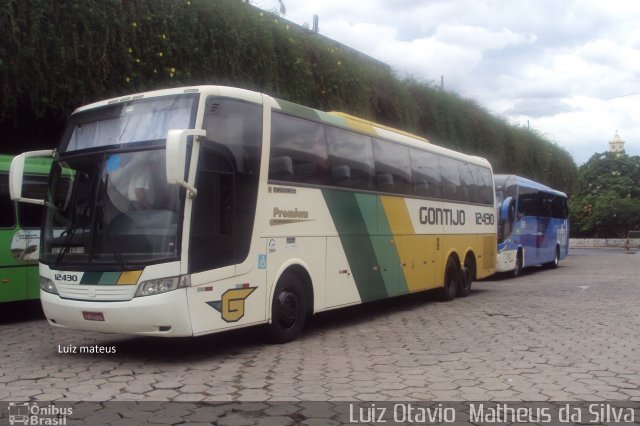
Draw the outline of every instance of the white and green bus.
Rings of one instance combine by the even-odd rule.
[[[21,154],[11,165],[12,198],[34,203],[21,197],[23,164],[26,157],[52,155],[53,167],[46,201],[40,256],[40,281],[42,306],[50,325],[71,329],[159,336],[193,336],[266,323],[275,342],[286,342],[298,337],[309,314],[439,287],[445,300],[469,294],[471,281],[495,273],[496,228],[492,169],[486,160],[435,146],[416,136],[339,113],[326,113],[247,90],[216,86],[203,86],[150,92],[103,101],[80,108],[73,113],[57,151]]]

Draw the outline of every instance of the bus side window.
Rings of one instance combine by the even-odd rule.
[[[566,198],[558,195],[551,195],[552,199],[552,210],[551,214],[553,218],[559,218],[563,219],[568,217],[568,212],[567,207]]]
[[[482,196],[481,203],[489,205],[494,205],[494,192],[492,179],[491,172],[489,169],[482,167],[478,167],[482,183],[481,192]]]
[[[534,216],[533,200],[531,194],[524,194],[524,188],[521,187],[518,199],[518,208],[517,217],[521,218],[525,216]]]
[[[462,186],[460,179],[460,168],[462,163],[460,161],[444,156],[440,158],[440,164],[442,176],[442,180],[443,198],[447,200],[463,200]]]
[[[0,174],[0,228],[9,229],[15,227],[15,209],[13,201],[10,199],[8,183],[8,174]]]
[[[209,97],[206,102],[207,106],[203,126],[207,133],[207,138],[228,148],[234,156],[238,173],[251,179],[255,176],[256,186],[259,172],[261,147],[262,123],[262,107],[247,102]]]
[[[327,161],[327,151],[324,133],[324,128],[321,124],[308,120],[279,113],[273,111],[272,116],[271,145],[269,175],[269,179],[314,184],[328,184],[326,165]]]
[[[552,217],[553,201],[553,196],[554,195],[541,193],[542,205],[541,216],[544,217]]]
[[[567,204],[567,199],[558,195],[556,197],[556,212],[558,216],[555,216],[562,219],[565,219],[569,217],[569,207]]]
[[[479,199],[479,192],[470,169],[471,165],[464,162],[458,162],[459,169],[461,186],[461,200],[464,201],[477,203]]]
[[[410,157],[412,174],[413,188],[413,192],[415,195],[428,197],[441,198],[442,194],[441,185],[441,175],[439,161],[439,157],[432,153],[415,149],[410,149]]]
[[[543,193],[539,192],[536,190],[524,187],[521,186],[518,203],[518,217],[528,216],[537,217],[543,217],[548,216],[548,209],[545,213]]]
[[[362,189],[372,189],[373,185],[373,174],[374,168],[372,147],[371,146],[371,139],[367,136],[345,130],[332,127],[327,127],[327,138],[329,162],[332,178],[332,184],[338,186]]]
[[[412,190],[411,173],[410,174],[411,166],[409,156],[409,149],[405,146],[378,139],[373,139],[373,151],[375,163],[376,177],[376,189],[383,192],[389,192],[401,194],[410,194]]]
[[[467,164],[471,172],[473,180],[472,186],[473,202],[483,204],[493,204],[493,198],[490,192],[488,195],[486,191],[487,187],[484,180],[483,168],[477,165]]]

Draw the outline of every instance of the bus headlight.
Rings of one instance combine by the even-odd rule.
[[[53,281],[49,279],[42,276],[40,276],[39,279],[40,286],[41,290],[49,293],[58,295],[58,292],[56,287]]]
[[[147,296],[164,293],[184,287],[190,286],[190,279],[188,275],[187,276],[171,277],[144,281],[139,284],[134,297],[138,297]]]

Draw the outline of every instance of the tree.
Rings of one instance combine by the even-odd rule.
[[[588,237],[625,237],[628,231],[640,229],[640,157],[606,152],[595,154],[584,164],[578,169],[578,179],[570,205],[572,224],[572,233],[577,236]]]

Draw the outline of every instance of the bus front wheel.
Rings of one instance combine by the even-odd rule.
[[[518,250],[516,257],[515,267],[514,268],[512,272],[512,275],[514,278],[519,276],[520,274],[521,276],[523,261],[522,251]]]
[[[306,297],[304,287],[298,278],[293,274],[289,273],[280,278],[275,290],[271,310],[271,323],[269,327],[270,340],[274,343],[286,343],[295,340],[301,333],[304,327],[307,315]]]

